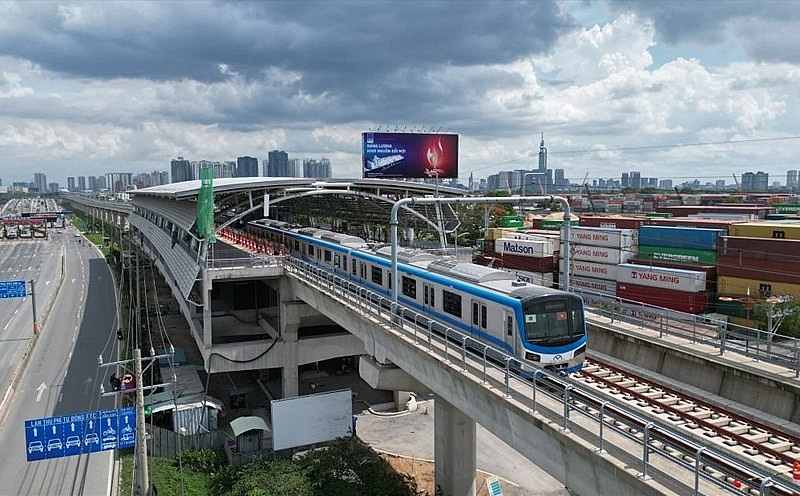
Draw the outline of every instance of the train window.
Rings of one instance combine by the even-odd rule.
[[[511,316],[507,316],[507,320],[506,324],[507,334],[509,336],[513,336],[513,319]]]
[[[429,302],[429,287],[426,285],[424,285],[424,292],[423,290],[424,296],[424,303],[426,306]]]
[[[377,266],[373,266],[372,268],[371,275],[372,282],[379,285],[383,286],[383,271],[381,267]]]
[[[360,278],[366,280],[366,270],[367,266],[363,261],[360,265],[361,269]]]
[[[461,301],[461,296],[455,293],[452,293],[446,290],[443,290],[443,310],[446,312],[459,318],[461,318],[462,314]]]
[[[481,305],[481,327],[485,329],[487,328],[487,308],[485,305]]]
[[[562,337],[571,335],[571,327],[568,309],[568,299],[557,299],[535,303],[524,309],[526,339],[531,342],[543,339],[549,339]]]
[[[410,277],[402,276],[402,294],[410,298],[416,299],[416,280]]]
[[[324,262],[329,263],[330,263],[332,258],[332,254],[330,250],[324,250]],[[338,254],[337,257],[338,259]]]
[[[479,322],[479,306],[478,302],[472,302],[472,323],[474,326],[478,326]]]
[[[343,256],[342,259],[342,270],[345,272],[347,272],[348,268],[347,267],[348,258],[345,256]]]
[[[430,289],[430,306],[435,308],[435,289],[436,288],[432,287]]]
[[[351,272],[354,277],[357,275],[357,262],[358,261],[354,260],[351,267]]]
[[[300,244],[298,240],[295,240],[294,243],[294,250],[299,252],[300,250]]]
[[[313,257],[314,253],[314,246],[310,244],[308,246],[308,251],[307,249],[308,255]]]

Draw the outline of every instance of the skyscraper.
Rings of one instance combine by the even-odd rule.
[[[84,176],[78,176],[77,181],[77,185],[78,191],[82,192],[86,190],[86,177]]]
[[[268,152],[265,174],[266,177],[293,177],[289,170],[289,161],[287,152],[276,150]]]
[[[303,160],[303,177],[308,178],[313,178],[324,179],[332,177],[330,160],[326,158],[321,158],[320,160],[310,159]]]
[[[43,173],[34,173],[34,185],[39,192],[39,193],[44,194],[48,192],[47,185],[46,175]]]
[[[794,191],[798,189],[798,170],[788,170],[787,175],[786,186],[789,190]]]
[[[258,177],[258,159],[254,157],[247,156],[237,157],[236,170],[236,177]]]
[[[75,177],[67,177],[67,187],[68,191],[72,192],[76,190],[75,183]]]
[[[194,179],[191,162],[181,157],[177,157],[179,158],[171,160],[171,182],[173,183],[187,181]]]
[[[544,173],[547,168],[547,150],[545,146],[543,136],[543,132],[541,135],[541,140],[539,149],[538,162],[538,172]]]

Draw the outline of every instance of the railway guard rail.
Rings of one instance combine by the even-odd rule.
[[[489,385],[504,393],[505,397],[527,405],[530,415],[541,415],[559,423],[564,432],[581,432],[582,439],[594,444],[598,453],[609,453],[621,460],[629,459],[631,451],[624,443],[634,443],[641,455],[635,458],[642,478],[656,477],[672,487],[681,486],[686,493],[701,494],[700,481],[711,484],[722,493],[736,494],[787,495],[797,494],[793,481],[782,472],[768,472],[716,448],[700,444],[670,425],[660,423],[624,405],[615,403],[560,375],[522,363],[514,357],[402,305],[393,305],[391,298],[320,267],[292,257],[282,260],[287,274],[380,322],[387,332],[397,333],[415,345],[423,347],[434,357],[456,366],[460,372],[485,385]],[[557,403],[559,408],[543,408],[543,397]]]
[[[671,335],[717,348],[720,355],[731,352],[743,355],[756,361],[766,362],[794,371],[795,377],[800,377],[800,339],[779,335],[770,340],[768,331],[730,324],[726,321],[707,314],[689,314],[630,300],[572,287],[573,292],[580,295],[584,298],[586,308],[592,312],[610,318],[612,325],[615,320],[658,331],[660,337]]]

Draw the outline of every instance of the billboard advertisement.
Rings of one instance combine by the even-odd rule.
[[[458,134],[388,133],[366,132],[362,134],[362,173],[364,178],[458,178]]]

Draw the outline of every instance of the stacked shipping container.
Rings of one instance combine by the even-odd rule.
[[[592,227],[578,227],[570,230],[570,253],[571,261],[570,265],[571,285],[577,289],[581,289],[591,293],[601,293],[611,296],[616,295],[616,281],[618,264],[628,261],[633,255],[636,247],[637,233],[636,229],[623,229]]]

